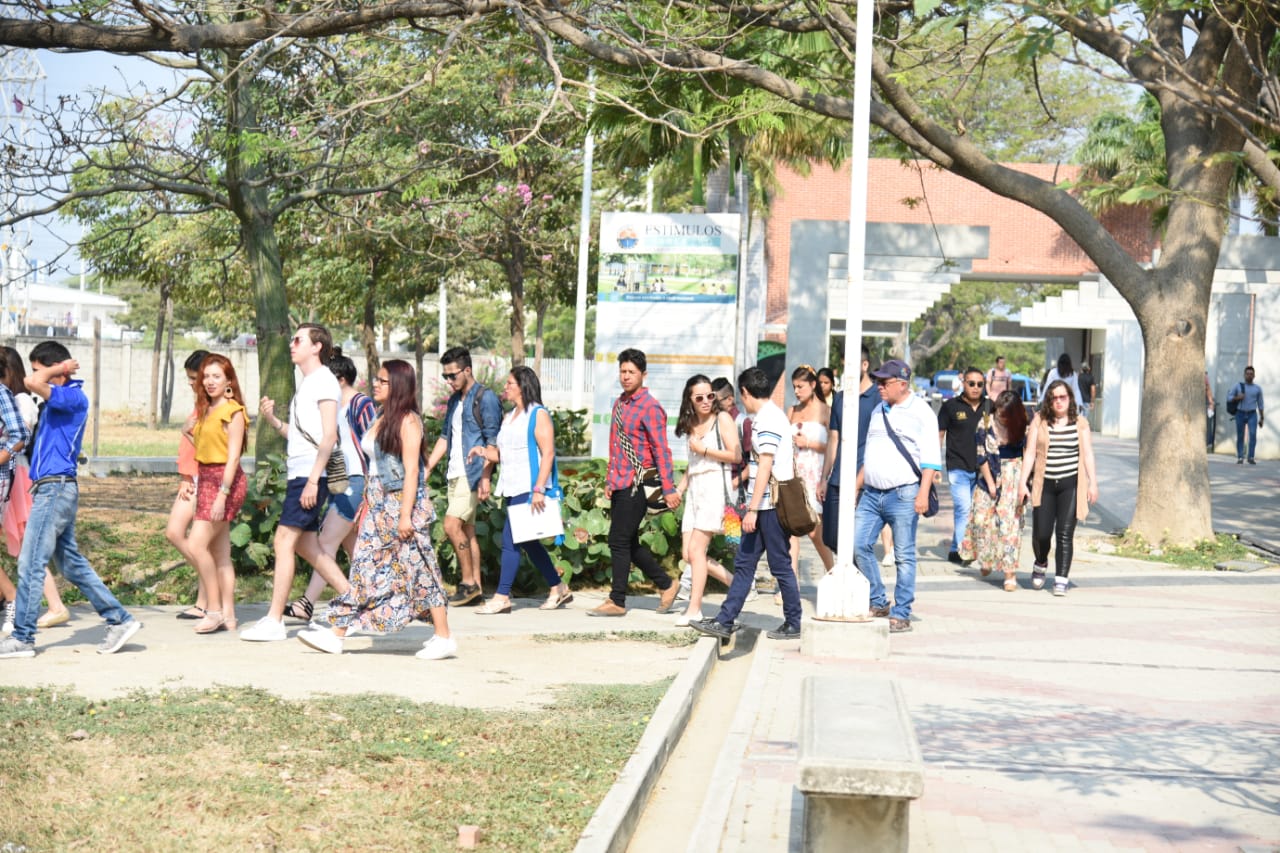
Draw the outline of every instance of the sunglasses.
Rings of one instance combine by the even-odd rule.
[[[302,345],[305,343],[309,343],[311,342],[300,335],[295,335],[290,341],[290,345]]]
[[[713,394],[699,394],[692,396],[692,401],[699,404],[706,402],[713,402],[718,398]]]
[[[1066,401],[1070,399],[1070,395],[1056,394],[1050,396],[1051,401]]]
[[[878,386],[884,386],[893,381],[901,381],[905,382],[906,380],[896,377],[892,377],[887,379],[877,379],[876,382]]]
[[[966,381],[966,385],[969,387],[973,387],[980,388],[985,386],[985,381]]]
[[[443,378],[446,382],[453,382],[457,377],[461,375],[461,371],[457,372],[447,372],[442,374]]]

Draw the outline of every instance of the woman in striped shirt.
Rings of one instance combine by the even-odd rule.
[[[1088,514],[1088,504],[1098,501],[1098,487],[1089,424],[1078,412],[1074,396],[1068,384],[1060,379],[1050,383],[1030,428],[1022,469],[1032,471],[1029,495],[1032,503],[1033,587],[1040,590],[1044,586],[1049,550],[1056,537],[1054,596],[1064,596],[1067,591],[1076,521],[1084,521]],[[1019,498],[1025,499],[1029,490],[1024,480]]]

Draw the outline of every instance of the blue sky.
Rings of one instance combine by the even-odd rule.
[[[34,53],[43,67],[46,77],[43,85],[35,87],[36,100],[47,104],[56,102],[59,97],[96,91],[123,92],[140,84],[156,88],[172,78],[172,73],[141,58],[97,53],[68,54],[41,50]],[[79,227],[52,215],[31,224],[31,245],[29,256],[46,263],[64,249],[62,240],[73,242],[78,238]],[[58,269],[49,275],[52,281],[61,282],[80,273],[78,259],[73,250],[57,262]]]

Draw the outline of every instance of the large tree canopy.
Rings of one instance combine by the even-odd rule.
[[[887,0],[878,4],[871,121],[905,153],[920,157],[1050,216],[1081,246],[1134,309],[1146,346],[1138,500],[1132,527],[1152,540],[1198,540],[1212,533],[1206,461],[1201,452],[1201,379],[1211,283],[1226,224],[1231,178],[1241,162],[1265,183],[1277,181],[1276,154],[1265,142],[1280,133],[1279,8],[1272,0],[1145,0],[1141,3],[1071,0],[1000,3]],[[855,40],[854,1],[752,3],[721,0],[622,3],[603,0],[568,5],[530,0],[431,2],[316,2],[295,13],[294,7],[216,4],[219,18],[207,17],[205,4],[152,5],[140,0],[54,6],[32,0],[15,0],[0,23],[0,44],[136,53],[151,51],[186,53],[366,30],[399,18],[458,33],[489,15],[511,21],[536,45],[558,85],[584,57],[608,65],[732,79],[819,115],[840,119],[851,118],[850,79]],[[1065,63],[1099,75],[1133,81],[1158,101],[1169,196],[1162,251],[1157,264],[1144,269],[1070,190],[1001,165],[997,146],[969,131],[967,110],[985,102],[978,94],[1015,76],[1025,91],[1041,92],[1041,74],[1049,65]],[[797,49],[825,37],[830,50]],[[1044,98],[1045,114],[1052,118],[1052,99]],[[997,62],[1009,71],[987,73]]]

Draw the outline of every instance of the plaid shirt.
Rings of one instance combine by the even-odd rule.
[[[664,494],[671,494],[675,491],[671,454],[666,437],[667,417],[663,408],[646,388],[641,388],[631,395],[618,397],[614,407],[610,430],[607,487],[612,491],[620,491],[630,487],[636,482],[636,473],[623,451],[618,435],[619,428],[627,432],[642,468],[656,467],[659,472]]]
[[[18,410],[14,396],[8,387],[0,383],[0,421],[3,425],[3,433],[0,437],[0,447],[8,451],[10,458],[4,465],[0,467],[0,471],[11,473],[15,464],[15,447],[20,443],[26,444],[30,438],[29,433]]]

